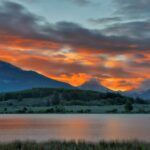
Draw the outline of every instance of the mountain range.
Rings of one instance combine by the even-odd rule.
[[[36,88],[46,88],[44,87],[53,88],[75,88],[84,90],[88,90],[102,92],[115,92],[101,85],[95,78],[90,80],[86,82],[82,85],[78,87],[74,87],[71,85],[67,83],[51,79],[45,76],[33,71],[27,71],[17,67],[9,63],[2,61],[0,61],[0,92],[18,91],[27,89]],[[147,87],[145,91],[142,87],[142,90],[139,89],[131,91],[125,92],[120,92],[120,93],[128,96],[137,97],[145,99],[150,99],[150,88]]]
[[[35,88],[41,87],[58,88],[73,88],[72,86],[66,83],[54,80],[46,77],[36,72],[32,71],[26,71],[19,68],[13,65],[3,61],[0,61],[0,92],[16,91],[21,90]]]
[[[132,97],[137,98],[135,97],[141,98],[146,100],[150,100],[150,89],[142,90],[142,91],[138,89],[137,90],[133,90],[125,92],[122,92],[123,95]]]

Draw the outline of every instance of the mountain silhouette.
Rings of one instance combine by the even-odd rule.
[[[3,61],[0,61],[0,92],[15,91],[21,90],[41,87],[46,88],[44,87],[55,88],[73,88],[72,86],[66,83],[51,79],[42,75],[38,73],[33,71],[29,71],[23,70],[22,69],[11,64]]]

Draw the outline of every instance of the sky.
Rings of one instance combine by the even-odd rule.
[[[0,60],[6,61],[27,70],[32,70],[42,74],[50,78],[66,82],[74,86],[78,86],[91,79],[97,79],[103,86],[116,91],[125,91],[137,89],[145,89],[150,87],[150,18],[149,20],[150,13],[149,8],[150,4],[150,0],[70,0],[0,0]]]

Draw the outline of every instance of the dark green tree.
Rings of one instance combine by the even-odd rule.
[[[124,107],[126,112],[131,112],[133,109],[133,105],[131,101],[127,101]]]
[[[60,97],[58,93],[59,92],[55,92],[53,96],[52,97],[52,105],[59,105],[60,103]]]
[[[4,108],[4,112],[7,112],[7,108]]]
[[[22,95],[18,95],[17,99],[20,103],[23,99]]]

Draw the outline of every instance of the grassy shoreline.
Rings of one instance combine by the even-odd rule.
[[[67,141],[62,142],[58,141],[40,142],[39,143],[31,141],[22,142],[20,141],[14,141],[16,142],[6,143],[0,143],[0,150],[150,150],[150,143],[134,141],[121,141],[123,142],[115,141],[108,142],[102,141],[97,143],[87,142],[81,142],[83,141],[77,142],[73,141],[65,142]]]
[[[125,111],[124,109],[124,105],[115,105],[97,106],[83,106],[79,105],[71,106],[63,106],[59,105],[57,106],[51,106],[47,107],[43,106],[35,107],[27,106],[21,107],[23,106],[9,107],[0,107],[0,114],[61,114],[59,113],[64,114],[150,114],[150,105],[142,105],[144,106],[138,105],[134,105],[134,109],[130,112]]]

